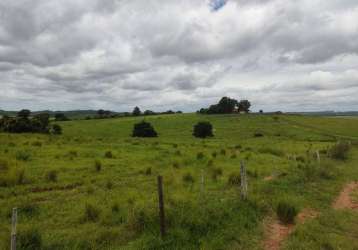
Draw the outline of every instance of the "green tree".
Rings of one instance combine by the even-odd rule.
[[[133,111],[132,114],[134,116],[140,116],[141,114],[141,109],[140,111],[139,107],[136,106]]]
[[[249,110],[251,106],[251,103],[247,100],[241,100],[238,105],[239,111],[239,112],[243,112],[247,113],[251,110]]]

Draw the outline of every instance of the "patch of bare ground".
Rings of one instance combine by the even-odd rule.
[[[264,222],[265,226],[265,239],[263,243],[263,248],[266,250],[278,250],[281,246],[284,241],[295,229],[295,224],[283,224],[276,218],[269,218]],[[305,223],[309,219],[313,219],[318,216],[318,212],[311,209],[303,209],[298,215],[296,220],[296,224],[301,224]]]
[[[272,175],[264,177],[264,181],[270,181],[274,179],[274,177],[275,176]]]
[[[336,200],[334,201],[333,205],[332,205],[334,209],[349,209],[358,210],[358,202],[353,200],[351,196],[353,193],[353,192],[358,190],[358,182],[352,182],[348,184],[343,188],[343,189]]]

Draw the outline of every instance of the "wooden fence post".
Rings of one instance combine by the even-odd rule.
[[[11,250],[16,250],[16,234],[17,218],[17,208],[13,208],[12,215],[12,222],[11,239]]]
[[[321,161],[320,156],[319,150],[316,151],[316,155],[318,163],[319,165]]]
[[[166,232],[165,229],[165,219],[164,206],[163,189],[163,180],[162,176],[158,176],[157,178],[158,182],[158,194],[159,210],[160,228],[161,237],[164,238]]]
[[[247,185],[247,181],[246,170],[245,165],[243,161],[241,161],[240,167],[241,183],[241,197],[244,201],[245,200],[247,199],[247,189],[248,189]]]

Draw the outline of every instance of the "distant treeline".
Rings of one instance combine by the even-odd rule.
[[[218,103],[216,104],[211,105],[207,108],[201,108],[201,109],[197,111],[197,113],[204,114],[221,114],[240,113],[249,113],[250,111],[251,104],[248,100],[244,100],[238,101],[235,99],[227,97],[222,97]]]
[[[25,109],[18,112],[16,116],[12,117],[5,115],[2,116],[0,120],[0,131],[12,133],[41,133],[62,134],[62,128],[56,124],[50,125],[50,115],[46,113],[43,113],[32,115],[30,110]]]

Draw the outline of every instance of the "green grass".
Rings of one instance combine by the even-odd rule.
[[[288,238],[284,246],[288,249],[318,249],[331,246],[335,249],[354,249],[345,243],[358,235],[357,215],[352,212],[333,211],[331,204],[344,184],[349,181],[358,179],[358,151],[355,141],[358,137],[358,119],[292,116],[247,115],[211,115],[182,114],[144,117],[155,127],[159,138],[131,138],[132,127],[143,117],[131,117],[114,119],[73,121],[59,123],[63,128],[63,135],[55,136],[32,134],[0,134],[0,249],[8,249],[12,207],[19,207],[18,231],[40,232],[43,249],[260,249],[263,236],[263,219],[267,216],[274,216],[278,201],[289,197],[300,208],[309,207],[320,211],[321,217],[299,226],[296,232]],[[354,142],[346,160],[334,160],[321,153],[321,164],[315,160],[314,151],[327,151],[340,137]],[[168,229],[167,236],[161,240],[159,231],[156,176],[163,175],[165,207]],[[230,185],[229,176],[239,176],[241,159],[245,161],[248,170],[249,196],[247,201],[241,201],[238,185]],[[199,121],[210,121],[214,128],[214,138],[198,139],[192,136],[193,125]],[[272,181],[264,181],[265,176],[276,176]],[[49,173],[56,173],[56,178],[49,178]],[[258,131],[263,137],[254,137]]]

